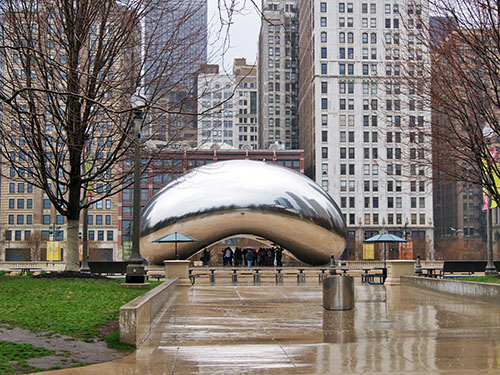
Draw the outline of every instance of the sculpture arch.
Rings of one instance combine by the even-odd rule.
[[[203,248],[231,236],[242,234],[264,237],[288,250],[300,260],[311,265],[327,264],[331,255],[339,257],[344,250],[346,242],[346,226],[342,215],[338,207],[331,197],[312,180],[287,168],[258,161],[242,160],[232,160],[207,165],[194,169],[168,184],[148,202],[141,215],[141,253],[150,263],[161,264],[164,260],[175,259],[174,244],[152,242],[165,235],[176,232],[186,234],[199,240],[198,242],[178,243],[178,252],[180,259],[186,259]]]

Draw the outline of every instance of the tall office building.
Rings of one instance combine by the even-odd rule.
[[[236,149],[257,149],[258,139],[256,69],[255,65],[247,65],[245,58],[234,59],[233,74],[219,73],[218,65],[207,65],[204,69],[204,73],[200,74],[198,81],[198,90],[200,97],[198,104],[198,147],[216,145],[225,147],[230,146]]]
[[[248,65],[245,58],[234,59],[233,72],[236,87],[235,90],[235,125],[237,128],[237,140],[236,144],[238,149],[258,149],[258,130],[259,132],[257,112],[258,111],[257,90],[257,84],[256,77],[257,69],[255,65]]]
[[[168,141],[169,147],[176,148],[196,145],[196,125],[197,77],[202,66],[207,63],[207,6],[207,0],[170,0],[166,2],[159,1],[152,4],[151,9],[146,15],[144,25],[144,36],[142,46],[142,52],[145,58],[143,85],[149,96],[155,102],[156,110],[149,114],[150,118],[147,126],[143,128],[143,132],[160,142]]]
[[[429,63],[429,54],[421,40],[426,37],[428,15],[421,2],[403,2],[392,0],[344,1],[298,0],[299,16],[299,124],[300,144],[305,154],[305,173],[316,180],[340,205],[348,226],[350,254],[359,257],[363,240],[377,233],[386,232],[411,236],[416,252],[432,259],[433,233],[431,167],[428,163],[430,146],[430,108],[419,91],[418,80],[424,79],[423,66]]]
[[[263,17],[259,38],[258,79],[259,95],[258,93],[259,148],[264,149],[276,144],[285,149],[298,148],[297,106],[298,52],[298,25],[296,0],[263,0],[262,7]]]
[[[207,0],[175,0],[173,1],[155,3],[152,10],[146,16],[144,26],[145,36],[143,40],[143,50],[145,61],[145,77],[144,82],[148,89],[159,90],[171,90],[173,86],[176,91],[186,91],[190,93],[196,89],[196,77],[202,65],[207,63]]]

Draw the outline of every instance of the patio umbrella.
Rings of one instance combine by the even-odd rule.
[[[381,234],[379,234],[365,240],[364,242],[367,243],[387,243],[402,242],[406,242],[408,241],[396,235],[385,233]]]
[[[198,241],[198,240],[187,235],[180,233],[176,232],[174,233],[168,234],[156,240],[155,240],[151,242],[164,243],[175,243],[175,259],[178,260],[179,258],[177,250],[177,243],[180,242],[193,242]]]
[[[384,265],[385,268],[386,254],[386,243],[388,243],[407,242],[408,241],[396,235],[385,233],[381,234],[378,234],[363,241],[366,243],[383,243]]]

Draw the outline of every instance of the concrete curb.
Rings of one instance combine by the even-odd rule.
[[[479,282],[453,280],[418,277],[401,276],[401,284],[406,285],[413,286],[438,292],[445,293],[450,295],[472,299],[478,301],[500,305],[500,284],[483,283]]]
[[[150,333],[158,317],[163,310],[176,287],[178,278],[166,281],[157,287],[131,301],[120,308],[119,315],[119,333],[120,341],[126,343],[134,345],[138,347]]]

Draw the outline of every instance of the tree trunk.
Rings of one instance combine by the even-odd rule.
[[[79,262],[78,252],[79,244],[79,219],[68,219],[67,224],[67,236],[65,254],[65,271],[79,271],[80,267]]]

